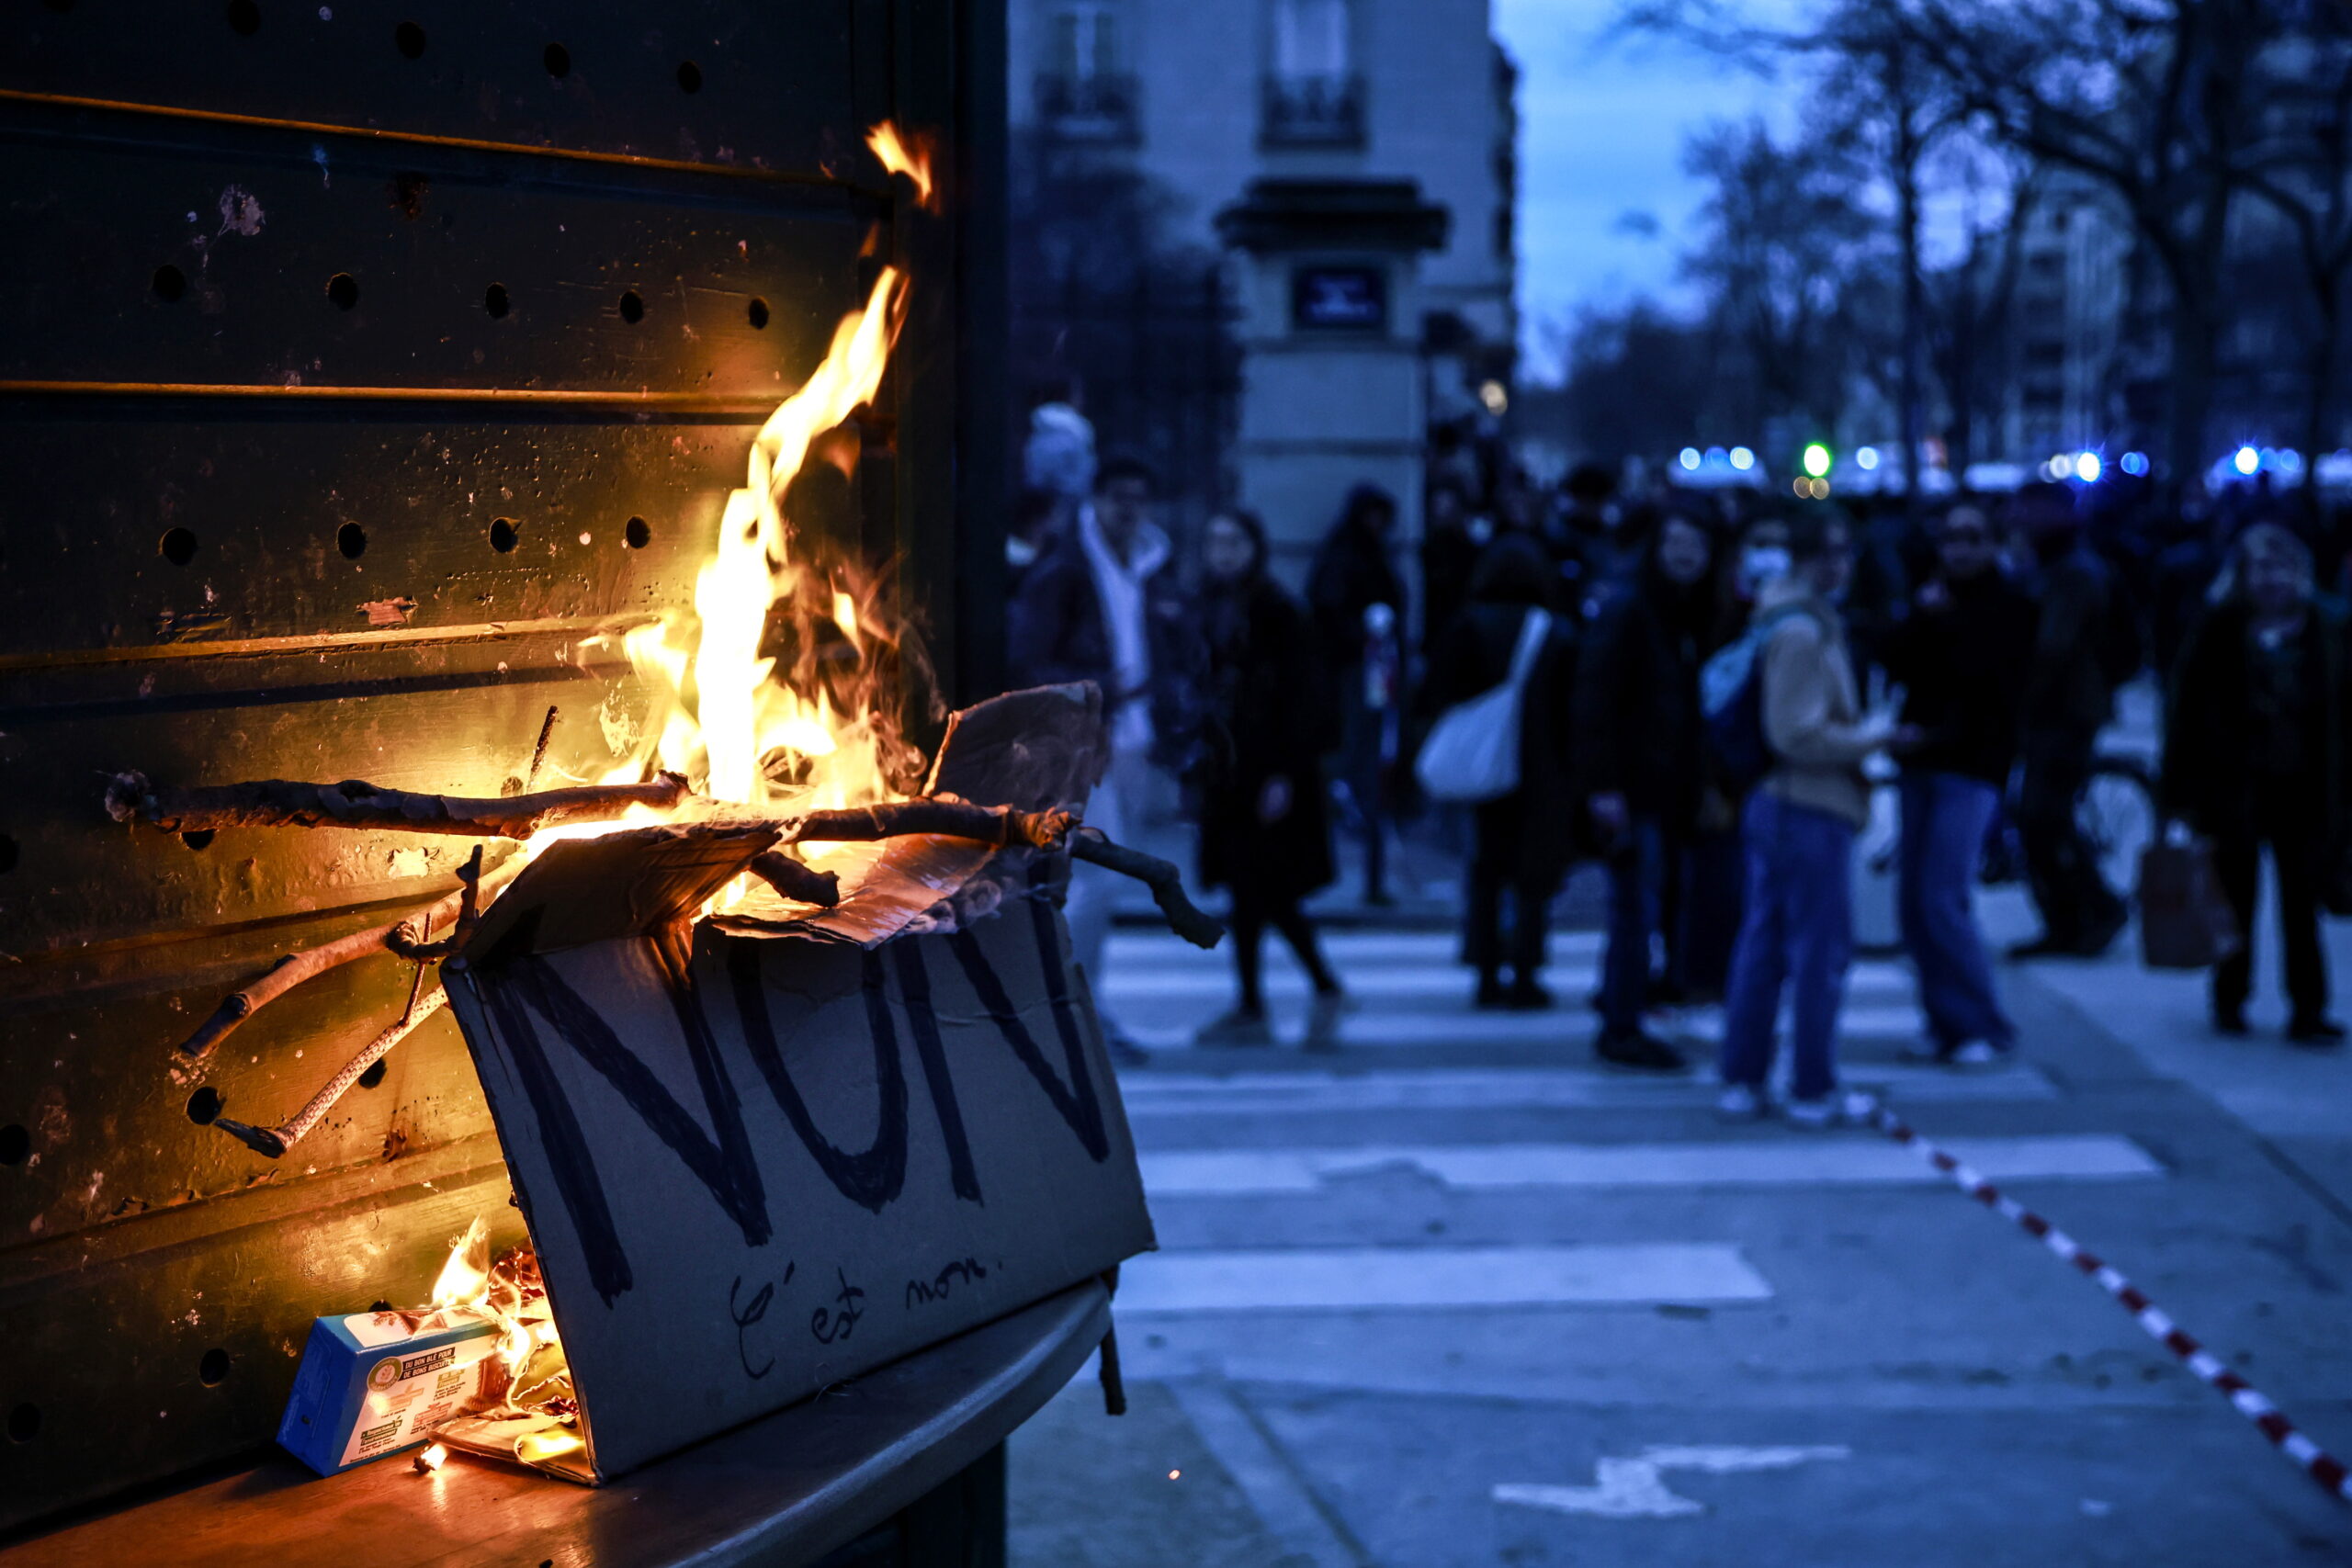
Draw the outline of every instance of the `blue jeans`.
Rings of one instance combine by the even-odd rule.
[[[1982,1040],[2004,1051],[2014,1045],[2016,1031],[1999,1005],[1985,946],[1974,922],[1970,893],[1985,832],[1998,804],[1998,791],[1989,783],[1951,773],[1906,772],[1901,780],[1900,913],[1903,936],[1917,970],[1921,1003],[1932,1039],[1946,1054],[1967,1042]]]
[[[1631,825],[1625,843],[1608,863],[1610,896],[1606,952],[1601,974],[1600,1011],[1604,1033],[1622,1036],[1638,1032],[1652,975],[1652,938],[1659,927],[1666,858],[1662,829],[1656,819],[1636,818]]]
[[[1762,1089],[1770,1076],[1775,1051],[1775,1027],[1784,984],[1792,986],[1793,1097],[1801,1100],[1823,1100],[1836,1089],[1835,1037],[1851,947],[1850,863],[1855,830],[1842,817],[1792,804],[1758,789],[1747,800],[1741,823],[1747,860],[1745,907],[1727,992],[1722,1073],[1726,1083]]]

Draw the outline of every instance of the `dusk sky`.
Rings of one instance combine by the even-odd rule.
[[[1496,0],[1495,27],[1521,68],[1520,294],[1526,374],[1540,380],[1556,377],[1555,342],[1544,323],[1568,319],[1579,303],[1646,292],[1681,300],[1674,261],[1703,190],[1681,172],[1684,134],[1715,118],[1741,118],[1760,109],[1771,117],[1786,91],[1712,55],[1647,40],[1605,39],[1622,0]],[[1629,213],[1656,219],[1655,233],[1635,232]],[[1770,3],[1757,8],[1781,14],[1795,6]]]

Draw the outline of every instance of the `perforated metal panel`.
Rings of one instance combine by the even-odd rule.
[[[185,783],[280,775],[493,795],[524,771],[546,708],[561,708],[549,762],[574,776],[601,773],[647,700],[596,632],[684,605],[758,420],[807,374],[884,260],[912,271],[912,312],[836,527],[899,567],[954,698],[989,689],[999,426],[989,170],[1000,89],[987,6],[962,0],[664,0],[661,5],[245,0],[16,0],[0,17],[0,1528],[260,1445],[272,1434],[310,1317],[424,1286],[447,1239],[478,1209],[511,1215],[495,1140],[455,1028],[436,1018],[285,1162],[267,1163],[196,1119],[280,1120],[401,1007],[410,974],[390,957],[347,966],[256,1016],[199,1078],[170,1049],[224,992],[284,952],[385,919],[447,889],[465,846],[408,835],[230,831],[184,843],[113,826],[98,807],[104,773],[130,767]],[[919,213],[862,147],[866,127],[887,118],[937,139],[947,215]]]

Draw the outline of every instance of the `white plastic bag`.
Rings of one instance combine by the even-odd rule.
[[[1508,676],[1498,686],[1447,709],[1433,726],[1416,760],[1415,774],[1428,798],[1444,803],[1475,804],[1498,799],[1518,789],[1521,778],[1520,739],[1523,690],[1550,632],[1551,615],[1542,609],[1530,609],[1522,624]]]

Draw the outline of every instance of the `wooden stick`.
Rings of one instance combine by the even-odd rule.
[[[983,807],[950,796],[937,796],[846,808],[820,810],[777,822],[783,842],[824,841],[867,841],[900,836],[929,834],[966,839],[994,845],[1046,848],[1057,844],[1074,822],[1069,813],[1060,811],[1022,812],[1008,807]]]
[[[789,900],[831,908],[836,907],[840,899],[839,874],[835,872],[816,870],[776,851],[769,850],[753,858],[748,869],[766,881],[780,895]]]
[[[158,789],[141,773],[116,774],[106,794],[107,810],[118,821],[142,821],[166,831],[185,832],[243,826],[347,827],[489,838],[526,839],[545,827],[619,818],[634,804],[667,809],[677,805],[688,792],[684,775],[662,773],[651,783],[581,786],[501,798],[477,798],[387,790],[357,779],[327,784],[270,780],[187,789]]]
[[[389,924],[355,932],[334,942],[284,955],[274,967],[226,998],[178,1048],[183,1055],[198,1061],[207,1057],[254,1012],[320,973],[371,954],[421,942],[435,924],[460,913],[468,889],[461,887],[431,905]],[[518,854],[481,878],[484,894],[510,881],[521,871],[525,858]]]
[[[1080,828],[1069,834],[1072,858],[1144,881],[1150,888],[1157,904],[1174,932],[1199,948],[1214,949],[1226,932],[1223,924],[1193,905],[1185,892],[1179,870],[1167,861],[1114,842],[1098,829]]]
[[[535,786],[558,721],[560,706],[551,705],[548,710],[537,740],[523,786],[526,793]]]
[[[323,1119],[336,1102],[366,1071],[448,1001],[446,990],[436,988],[408,1010],[402,1018],[383,1031],[349,1062],[293,1118],[275,1128],[262,1128],[224,1118],[216,1118],[211,1124],[269,1158],[280,1158]]]

